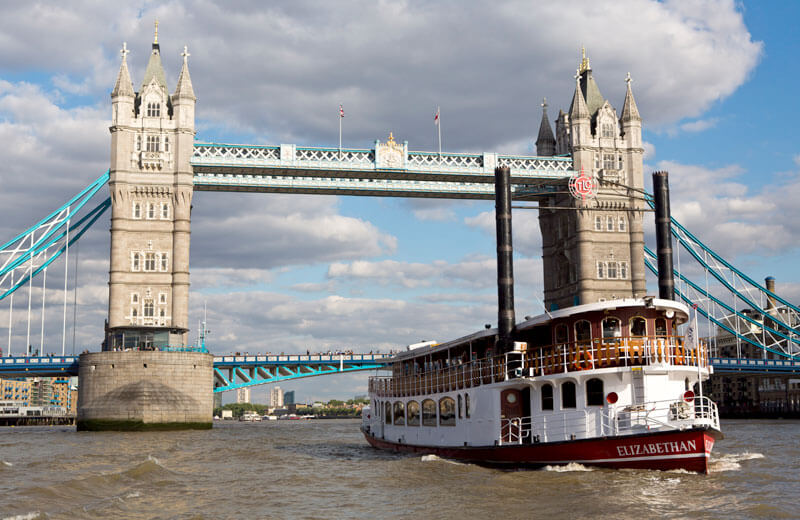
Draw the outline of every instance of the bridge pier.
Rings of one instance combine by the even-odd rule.
[[[132,351],[120,352],[107,351],[82,354],[79,361],[79,389],[77,419],[77,430],[82,431],[98,431],[105,430],[128,431],[197,429],[208,429],[212,428],[213,400],[213,356],[207,353],[191,352]]]

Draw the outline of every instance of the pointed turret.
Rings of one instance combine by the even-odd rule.
[[[164,93],[168,92],[164,71],[160,56],[160,47],[158,43],[158,22],[156,19],[155,26],[155,35],[150,58],[147,65],[142,84],[142,90],[155,79],[156,83],[163,89]]]
[[[589,114],[581,88],[581,80],[580,69],[576,77],[576,86],[572,102],[569,111],[570,119],[573,123],[580,119],[589,119]]]
[[[623,123],[631,121],[642,121],[631,89],[631,77],[629,71],[625,80],[627,84],[626,94],[622,111],[621,120]]]
[[[179,76],[175,92],[173,96],[173,102],[179,98],[186,98],[194,100],[196,99],[188,69],[188,56],[190,56],[187,46],[184,46],[184,52],[181,54],[183,58],[183,64]]]
[[[543,109],[541,122],[537,139],[535,143],[537,148],[537,155],[544,156],[550,156],[554,155],[556,142],[547,115],[547,103],[545,97],[541,105]]]
[[[120,96],[128,96],[132,97],[135,95],[127,64],[126,56],[129,52],[127,48],[126,42],[124,42],[123,47],[121,51],[122,59],[120,68],[116,82],[111,94],[112,98]]]

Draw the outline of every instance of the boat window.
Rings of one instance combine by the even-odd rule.
[[[591,341],[591,323],[587,320],[580,320],[575,323],[575,337],[577,342],[586,341]]]
[[[390,402],[385,402],[384,413],[385,424],[391,424],[392,415],[391,404]]]
[[[568,332],[567,325],[562,323],[555,326],[555,343],[562,344],[568,342]]]
[[[407,422],[408,426],[420,426],[420,407],[418,402],[412,400],[407,403]]]
[[[455,400],[449,397],[444,397],[439,402],[439,415],[440,419],[439,426],[455,426],[456,422],[455,411]]]
[[[574,382],[566,382],[561,385],[562,409],[571,408],[576,408],[576,387]]]
[[[394,418],[393,425],[405,425],[405,415],[404,404],[399,401],[394,403]]]
[[[586,382],[586,398],[588,406],[602,406],[604,394],[603,381],[597,378],[593,378]]]
[[[665,318],[657,318],[655,321],[655,326],[656,336],[667,336],[667,324]]]
[[[630,336],[646,336],[646,321],[643,317],[632,317],[629,324],[630,328]]]
[[[459,419],[463,418],[462,395],[461,397],[460,393],[457,397],[458,411],[458,417]]]
[[[544,384],[541,388],[542,410],[553,410],[554,405],[553,398],[553,386],[549,384]]]
[[[608,338],[621,337],[621,323],[619,319],[615,317],[607,317],[602,320],[603,338]]]
[[[423,426],[437,426],[437,421],[436,404],[432,399],[427,399],[422,401],[422,422]]]
[[[470,399],[469,394],[464,394],[465,410],[465,416],[466,418],[470,418]]]

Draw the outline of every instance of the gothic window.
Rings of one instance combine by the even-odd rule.
[[[161,219],[168,219],[169,217],[169,203],[165,202],[161,204]]]
[[[141,135],[137,135],[136,142],[136,151],[141,151],[142,145],[142,137]]]
[[[166,317],[166,313],[165,309],[161,308],[159,311],[159,316],[160,318],[164,318]]]
[[[138,317],[138,309],[136,308],[131,308],[131,321],[134,322],[135,322],[137,317]]]
[[[140,269],[140,255],[137,251],[132,254],[132,259],[131,270],[137,273]]]
[[[156,270],[156,254],[152,252],[148,252],[145,256],[145,260],[144,271],[148,271],[151,272]]]
[[[625,232],[627,226],[625,217],[619,217],[618,222],[618,231],[623,232]]]
[[[152,299],[146,299],[144,303],[144,317],[151,317],[151,319],[154,315],[154,304]]]
[[[134,219],[140,219],[141,217],[141,203],[137,202],[133,203],[132,215]]]
[[[603,262],[597,262],[597,278],[602,280],[605,276],[605,263]]]
[[[159,304],[163,305],[167,303],[167,294],[165,293],[159,293]]]
[[[607,216],[606,230],[612,232],[613,232],[615,228],[614,217],[612,216]]]
[[[603,123],[602,126],[602,137],[614,137],[614,133],[613,128],[615,126],[611,123]]]
[[[603,168],[606,170],[610,170],[615,169],[615,156],[612,154],[604,154],[603,157]]]
[[[147,109],[146,113],[148,117],[159,117],[160,115],[160,104],[158,103],[148,103],[147,105]]]
[[[602,231],[603,228],[602,223],[602,217],[598,215],[596,217],[595,215],[595,220],[594,227],[595,231]]]
[[[627,279],[627,262],[619,262],[619,278],[622,279]]]
[[[617,277],[617,262],[612,261],[608,261],[610,262],[607,262],[607,278],[610,279],[616,279]]]
[[[600,155],[596,153],[594,155],[595,169],[600,169]]]
[[[138,304],[139,300],[139,294],[137,293],[131,293],[131,304]]]
[[[151,203],[148,203],[147,215],[147,219],[154,219],[155,217],[155,204]]]
[[[165,272],[168,270],[168,254],[166,253],[161,253],[160,258],[160,271]]]
[[[146,151],[151,152],[158,152],[160,148],[159,136],[155,135],[148,135],[147,140],[146,147],[147,145]]]
[[[622,155],[619,155],[618,158],[618,169],[622,170],[623,168],[623,159]]]
[[[169,138],[170,137],[166,136],[164,138],[164,150],[165,152],[169,152]]]

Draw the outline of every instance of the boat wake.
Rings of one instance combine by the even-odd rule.
[[[594,471],[594,469],[583,465],[579,463],[572,463],[572,462],[565,465],[558,465],[554,466],[548,465],[542,468],[544,471],[561,472],[587,472]]]
[[[765,458],[763,454],[759,453],[744,452],[742,453],[738,453],[722,454],[717,457],[713,456],[710,461],[710,470],[714,472],[733,471],[741,469],[741,461]]]
[[[421,457],[421,462],[443,462],[455,465],[466,465],[466,464],[459,462],[443,458],[433,454],[428,454]]]

